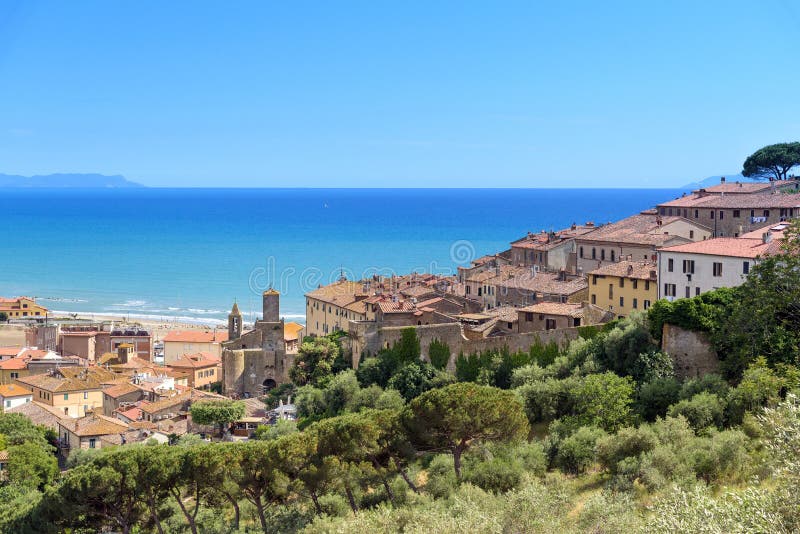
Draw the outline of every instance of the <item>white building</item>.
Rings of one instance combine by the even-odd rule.
[[[658,274],[659,286],[658,297],[672,301],[678,298],[688,298],[722,287],[735,287],[742,284],[751,270],[761,257],[779,252],[780,239],[783,229],[778,227],[750,233],[738,238],[723,237],[662,248],[658,252]]]
[[[29,389],[17,384],[5,384],[0,386],[0,402],[3,411],[7,411],[12,408],[31,402],[33,398],[32,390]]]

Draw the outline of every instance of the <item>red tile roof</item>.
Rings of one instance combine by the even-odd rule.
[[[546,302],[542,302],[518,309],[519,312],[529,312],[547,315],[553,315],[575,317],[583,317],[583,308],[581,304]]]
[[[13,358],[0,362],[0,370],[16,370],[27,369],[27,365],[28,359],[20,357],[16,357],[18,358]]]
[[[32,390],[19,385],[13,384],[4,384],[0,386],[0,397],[4,398],[17,397],[23,396],[32,395]]]
[[[700,254],[719,256],[749,258],[754,258],[764,255],[770,246],[770,242],[765,244],[761,239],[739,238],[721,237],[697,242],[683,244],[660,249],[661,252],[668,252]]]
[[[194,354],[185,354],[175,361],[167,364],[168,367],[179,368],[188,368],[199,369],[217,366],[221,363],[220,359],[208,352],[201,352]]]

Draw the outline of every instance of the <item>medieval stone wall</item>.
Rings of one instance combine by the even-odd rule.
[[[512,351],[527,350],[538,341],[544,344],[555,342],[564,348],[572,340],[578,337],[578,328],[573,328],[500,336],[471,340],[466,338],[459,323],[447,323],[445,324],[424,325],[415,327],[420,344],[423,359],[429,361],[428,350],[432,341],[437,340],[448,345],[451,353],[448,369],[453,370],[455,366],[455,360],[460,353],[467,354],[477,353],[488,350],[499,350],[506,346]],[[353,367],[357,367],[362,354],[366,357],[377,354],[381,349],[390,347],[400,340],[404,327],[378,327],[376,323],[351,321],[350,326],[349,347],[353,355]]]
[[[676,376],[682,379],[698,377],[708,373],[715,373],[719,371],[719,360],[708,338],[705,333],[687,330],[678,326],[667,324],[663,325],[662,350],[673,358]]]

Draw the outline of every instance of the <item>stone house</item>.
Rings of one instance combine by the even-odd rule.
[[[72,450],[102,448],[104,438],[111,435],[125,434],[129,429],[129,425],[120,420],[95,413],[90,414],[74,419],[62,419],[58,422],[59,450],[63,456],[68,456]]]
[[[17,383],[32,390],[34,401],[51,406],[68,417],[82,417],[87,413],[103,407],[103,388],[105,383],[113,383],[115,378],[111,372],[101,368],[68,367],[56,369],[46,374],[32,375],[17,379]]]
[[[737,237],[768,224],[776,224],[800,216],[800,195],[796,194],[800,189],[800,180],[788,180],[783,182],[740,183],[722,183],[716,186],[697,190],[692,193],[658,205],[658,212],[662,217],[674,215],[706,225],[711,229],[711,237]]]
[[[194,354],[187,354],[167,365],[171,369],[188,374],[188,387],[199,389],[205,389],[209,388],[211,384],[221,381],[221,360],[210,353],[202,352]]]
[[[529,232],[526,236],[511,243],[511,256],[512,264],[516,266],[534,267],[541,271],[565,271],[575,274],[577,269],[576,256],[575,238],[592,231],[596,228],[593,223],[588,222],[584,225],[578,225],[574,224],[569,228],[556,231],[533,233]]]

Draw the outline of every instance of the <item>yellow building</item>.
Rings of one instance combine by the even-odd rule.
[[[657,267],[655,263],[646,261],[622,261],[615,263],[610,263],[588,273],[590,303],[604,309],[611,311],[619,317],[623,317],[635,310],[646,310],[658,299]]]
[[[0,298],[0,313],[6,313],[9,319],[13,319],[27,317],[40,317],[44,318],[48,311],[48,309],[37,304],[33,298],[21,296],[14,298]]]
[[[30,372],[28,369],[28,362],[27,358],[17,357],[0,362],[0,384],[4,385],[9,384],[13,384],[17,379],[29,376]]]
[[[82,417],[88,412],[103,408],[103,397],[102,390],[104,384],[111,383],[118,378],[114,373],[98,367],[89,368],[79,367],[57,369],[51,373],[32,375],[18,378],[16,382],[32,390],[34,401],[54,408],[65,416],[72,417]]]

